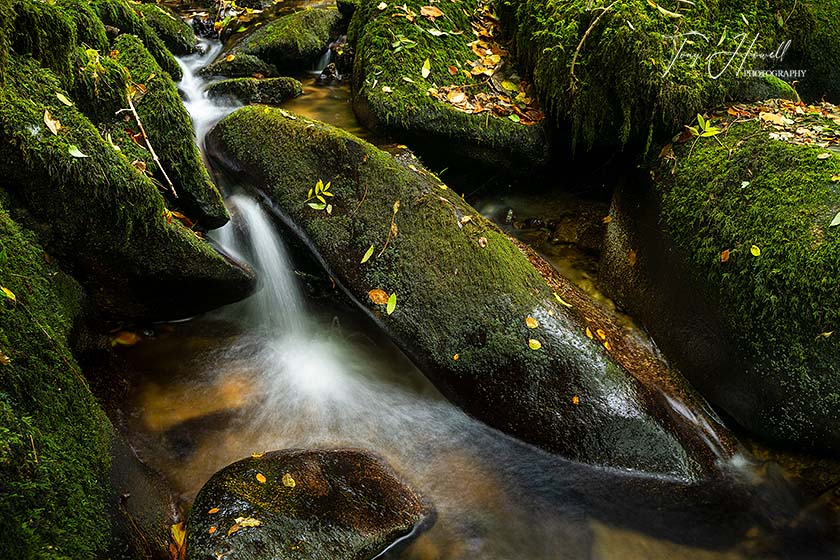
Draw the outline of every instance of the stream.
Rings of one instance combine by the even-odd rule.
[[[406,548],[388,557],[415,560],[452,559],[671,559],[802,558],[832,546],[821,535],[828,529],[819,511],[805,511],[806,503],[781,470],[747,462],[733,467],[753,490],[750,501],[737,503],[713,492],[687,492],[678,482],[573,463],[508,437],[473,419],[445,400],[409,360],[360,312],[339,301],[311,298],[275,223],[244,185],[229,177],[220,183],[233,220],[209,235],[215,244],[252,265],[260,280],[259,291],[247,300],[189,321],[157,326],[152,337],[122,353],[131,367],[132,397],[121,406],[132,444],[142,460],[165,476],[186,506],[215,471],[253,453],[288,448],[364,447],[382,456],[437,509],[437,523]],[[204,40],[203,53],[178,60],[185,72],[180,87],[202,151],[205,133],[237,105],[209,99],[203,92],[208,83],[194,73],[218,55],[221,45]],[[306,94],[283,107],[361,134],[363,130],[352,117],[346,88],[317,86],[305,82]]]

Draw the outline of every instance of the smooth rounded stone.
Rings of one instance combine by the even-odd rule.
[[[331,450],[283,450],[243,459],[219,471],[203,486],[194,503],[187,527],[187,560],[265,560],[368,560],[434,524],[434,511],[382,460],[370,452],[354,449]]]
[[[835,177],[840,177],[840,157],[829,149],[779,139],[783,128],[763,124],[758,118],[744,123],[723,112],[714,124],[727,132],[666,147],[651,169],[653,181],[642,178],[619,189],[614,199],[600,270],[603,290],[642,322],[664,352],[702,394],[750,432],[769,443],[789,448],[806,449],[838,457],[840,450],[840,346],[835,330],[840,321],[840,229],[830,226],[840,206]],[[792,138],[821,129],[832,135],[837,123],[814,114],[789,112],[795,120],[788,128]],[[784,103],[769,101],[751,107],[754,115]],[[840,116],[840,108],[824,105],[821,110]]]
[[[491,426],[548,450],[586,463],[638,470],[691,481],[720,474],[720,462],[738,446],[708,406],[658,354],[650,340],[624,331],[617,318],[594,304],[590,298],[557,273],[533,251],[509,238],[414,159],[397,159],[342,130],[278,109],[252,106],[238,110],[220,122],[208,137],[209,154],[221,165],[247,179],[271,201],[269,205],[361,309],[371,315],[449,400]],[[330,184],[329,209],[306,197],[318,181]],[[396,303],[389,313],[386,301],[392,293]]]
[[[245,104],[255,103],[264,104],[278,104],[303,94],[302,85],[298,80],[288,77],[278,77],[261,79],[251,78],[235,78],[214,82],[207,90],[210,97],[229,96],[235,98]]]

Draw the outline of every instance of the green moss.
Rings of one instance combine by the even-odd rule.
[[[232,78],[245,77],[250,77],[256,75],[261,75],[265,77],[277,76],[278,72],[276,67],[267,63],[255,56],[243,54],[237,54],[230,60],[225,57],[208,65],[198,72],[205,77],[220,76]]]
[[[547,157],[545,136],[541,125],[527,126],[485,113],[473,115],[462,112],[429,96],[428,89],[433,86],[464,85],[472,92],[495,94],[488,83],[480,84],[460,72],[453,77],[447,70],[450,65],[469,68],[466,63],[477,58],[469,45],[475,38],[471,26],[473,14],[480,6],[479,0],[466,0],[456,5],[439,7],[446,15],[434,24],[418,16],[417,24],[412,24],[402,17],[394,17],[393,13],[402,13],[394,6],[379,11],[377,0],[361,0],[352,20],[348,35],[356,50],[353,79],[354,95],[357,111],[368,126],[410,141],[440,145],[445,142],[447,150],[462,147],[465,155],[499,164],[501,155],[527,163],[543,163]],[[419,14],[424,1],[415,0],[405,3],[407,8]],[[422,79],[421,70],[426,59],[430,62],[431,73],[428,79]],[[436,37],[428,33],[429,29],[452,33]],[[412,43],[398,44],[399,36]],[[391,91],[382,91],[386,85]]]
[[[177,316],[190,308],[207,307],[222,301],[233,301],[247,293],[250,282],[244,273],[233,267],[208,246],[179,224],[163,220],[164,200],[155,185],[132,165],[124,153],[115,151],[77,108],[64,106],[54,94],[64,92],[54,75],[31,60],[14,58],[0,96],[0,182],[19,198],[43,226],[43,239],[49,250],[70,263],[75,277],[82,282],[103,312],[131,316]],[[63,124],[56,136],[45,129],[43,119],[45,109]],[[88,158],[73,158],[68,151],[74,145]]]
[[[300,82],[292,78],[286,77],[259,79],[251,78],[240,78],[224,80],[213,83],[208,89],[208,94],[212,96],[230,96],[236,98],[244,103],[278,104],[302,94],[302,86]]]
[[[80,370],[68,348],[68,341],[74,317],[78,314],[82,293],[78,286],[53,263],[48,264],[35,236],[13,221],[6,209],[7,198],[0,193],[0,284],[16,294],[17,304],[5,299],[0,306],[0,350],[11,359],[10,364],[0,366],[0,515],[0,556],[7,558],[79,559],[100,557],[107,545],[110,534],[110,523],[105,514],[104,499],[108,481],[111,426],[82,379]]]
[[[756,121],[732,125],[726,134],[677,147],[675,171],[668,165],[661,171],[658,189],[662,198],[662,222],[666,231],[688,258],[694,275],[706,285],[726,317],[727,335],[739,351],[739,377],[731,382],[755,395],[756,410],[750,415],[741,410],[729,412],[751,429],[775,441],[819,448],[836,445],[836,427],[840,421],[840,338],[820,334],[835,331],[840,320],[837,280],[840,275],[840,230],[828,226],[840,207],[840,194],[832,176],[840,175],[840,157],[818,158],[826,150],[772,140]],[[730,261],[721,264],[720,255],[724,249],[731,249]],[[826,118],[821,124],[836,130],[837,125]],[[751,246],[760,247],[760,257],[751,255]]]
[[[79,45],[85,49],[93,49],[99,51],[102,55],[106,55],[109,49],[109,41],[103,24],[96,13],[92,8],[89,2],[85,0],[57,0],[56,5],[65,11],[73,20],[75,24],[77,32]]]
[[[837,22],[840,11],[840,0],[828,0],[824,2],[811,1],[797,4],[784,14],[791,14],[790,19],[783,27],[784,33],[790,33],[791,45],[791,52],[786,58],[786,67],[807,71],[798,87],[803,96],[811,100],[819,100],[824,98],[836,103],[840,103],[840,29]]]
[[[187,213],[202,221],[208,227],[219,227],[227,221],[227,213],[219,193],[209,176],[196,146],[191,122],[173,82],[161,69],[137,37],[124,34],[117,38],[113,47],[118,51],[117,62],[126,68],[134,82],[145,86],[146,92],[136,104],[136,108],[148,136],[168,175],[175,185],[179,198],[177,202]],[[162,175],[157,178],[164,184],[165,179]]]
[[[271,63],[282,70],[295,69],[308,69],[324,51],[340,18],[340,14],[334,9],[305,9],[289,15],[283,16],[258,28],[244,37],[234,48],[233,52],[256,56]]]
[[[10,2],[4,2],[0,4],[0,85],[2,83],[12,44],[12,37],[14,30],[15,15],[14,5]]]
[[[710,78],[705,58],[718,50],[735,51],[744,32],[750,41],[759,34],[753,53],[774,52],[791,27],[782,24],[782,16],[811,9],[808,2],[742,2],[727,0],[721,2],[701,1],[690,5],[664,4],[666,9],[679,11],[682,17],[673,18],[659,12],[650,3],[640,0],[616,4],[603,16],[586,1],[538,0],[534,2],[501,2],[499,6],[521,62],[531,70],[541,99],[554,119],[571,126],[574,139],[588,147],[595,144],[622,145],[630,141],[644,141],[651,133],[670,134],[695,115],[713,107],[744,90],[744,80],[756,80],[738,76],[736,71],[742,60],[740,55],[718,79]],[[700,32],[709,38],[708,42],[695,36],[695,45],[686,47],[683,53],[700,54],[699,61],[686,57],[674,59],[677,50],[671,37],[688,32]],[[745,68],[761,68],[762,60],[747,58]],[[719,73],[726,58],[721,56],[712,72]],[[838,13],[838,0],[827,2],[834,14]]]
[[[127,0],[92,0],[91,4],[103,23],[114,27],[125,33],[137,35],[163,70],[167,72],[174,80],[179,80],[183,76],[179,65],[155,31],[139,14],[138,9]]]
[[[15,32],[13,39],[12,47],[17,54],[29,54],[44,66],[53,70],[63,81],[66,86],[72,85],[71,80],[75,50],[78,40],[76,25],[73,18],[65,11],[47,3],[36,0],[19,0],[16,6]]]
[[[196,41],[194,32],[191,26],[166,6],[152,3],[138,5],[137,8],[147,22],[155,31],[167,47],[173,54],[181,56],[193,53],[196,49]]]

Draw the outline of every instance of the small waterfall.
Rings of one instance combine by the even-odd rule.
[[[312,72],[320,74],[329,64],[332,60],[332,50],[328,47],[321,56]]]

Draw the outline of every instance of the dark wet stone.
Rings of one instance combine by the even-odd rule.
[[[283,450],[241,460],[217,472],[200,491],[193,506],[188,525],[187,560],[216,560],[220,557],[232,560],[270,559],[368,560],[378,555],[402,539],[432,524],[435,515],[417,493],[400,479],[381,459],[365,451],[349,449],[334,450]]]

